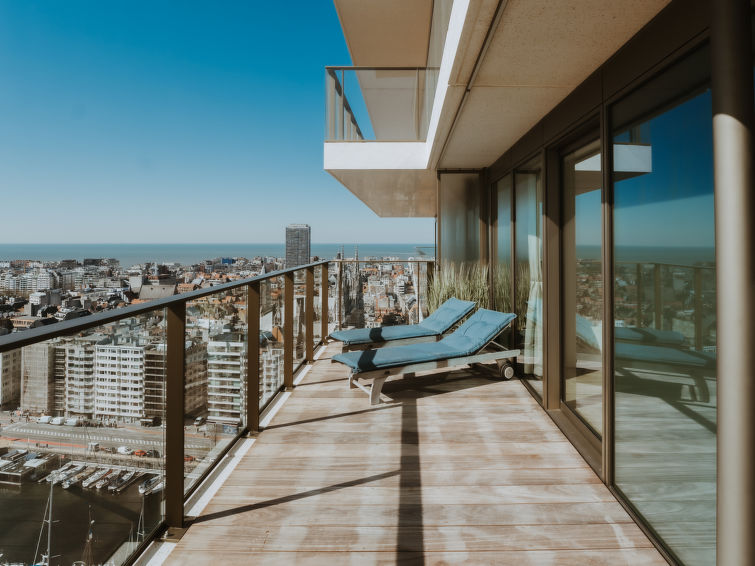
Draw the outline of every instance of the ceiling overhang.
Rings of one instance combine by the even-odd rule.
[[[437,204],[437,178],[435,172],[428,170],[361,170],[328,170],[328,172],[346,187],[380,217],[435,217]]]
[[[349,52],[354,66],[383,67],[422,67],[426,65],[433,5],[433,0],[334,0],[335,5]]]

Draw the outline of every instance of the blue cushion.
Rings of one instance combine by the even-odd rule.
[[[674,348],[658,346],[651,346],[626,342],[615,342],[615,354],[618,366],[628,362],[640,362],[679,366],[703,368],[715,368],[716,361],[715,357],[705,353],[691,350],[682,350]]]
[[[445,333],[450,329],[465,316],[471,312],[475,307],[476,303],[472,301],[465,301],[452,297],[446,301],[430,315],[418,325],[439,335]]]
[[[447,331],[455,324],[475,308],[474,301],[464,301],[454,298],[450,298],[433,313],[419,324],[413,325],[403,325],[389,326],[367,329],[358,329],[342,330],[331,333],[330,337],[350,345],[376,343],[410,338],[441,335]]]
[[[394,340],[427,336],[435,336],[436,333],[419,325],[397,325],[372,328],[355,329],[336,331],[329,336],[346,344],[363,344],[383,342]]]
[[[356,373],[417,363],[454,358],[474,354],[504,330],[517,316],[510,313],[501,313],[484,309],[480,309],[456,331],[439,342],[407,345],[381,349],[344,353],[333,356],[333,360],[346,364]]]
[[[637,342],[648,344],[654,344],[668,346],[686,346],[686,339],[684,335],[676,331],[660,330],[651,328],[629,327],[615,327],[614,334],[615,339],[620,341]]]

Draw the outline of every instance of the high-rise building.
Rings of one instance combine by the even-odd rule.
[[[240,333],[227,333],[213,337],[207,346],[207,366],[208,384],[207,393],[208,421],[232,424],[240,423],[244,408],[244,381],[246,373],[246,341]]]
[[[145,391],[145,348],[137,345],[98,345],[95,349],[95,419],[112,419],[125,422],[138,422],[144,417]],[[150,359],[151,372],[155,370],[154,359]],[[156,371],[160,372],[159,363]]]
[[[311,256],[310,249],[311,227],[306,224],[291,224],[286,227],[286,268],[290,268],[308,264]]]
[[[54,410],[55,394],[55,381],[54,377],[55,361],[55,343],[43,342],[24,347],[22,351],[21,408],[30,412],[50,414]]]
[[[0,407],[12,408],[16,408],[20,400],[21,368],[21,348],[0,354]]]

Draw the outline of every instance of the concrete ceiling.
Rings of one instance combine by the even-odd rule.
[[[437,177],[433,170],[328,170],[329,173],[345,186],[380,217],[432,217],[436,216],[437,190]]]
[[[426,65],[433,4],[433,0],[334,0],[352,62],[356,66],[407,66],[422,67]]]
[[[634,0],[630,3],[599,0],[571,0],[567,2],[554,2],[550,0],[508,0],[450,139],[438,167],[447,168],[488,166],[540,120],[663,8],[670,0]],[[452,87],[463,86],[465,72],[453,76]]]

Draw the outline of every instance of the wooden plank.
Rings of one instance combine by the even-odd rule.
[[[666,562],[519,381],[498,381],[469,368],[385,384],[395,403],[367,408],[362,392],[348,390],[345,369],[322,359],[315,364],[170,555],[167,564],[223,562],[266,564],[357,564],[417,562],[458,564],[661,565]],[[703,493],[693,477],[681,477],[692,491]],[[338,345],[328,345],[325,357],[339,351]],[[658,490],[665,485],[659,476]]]

